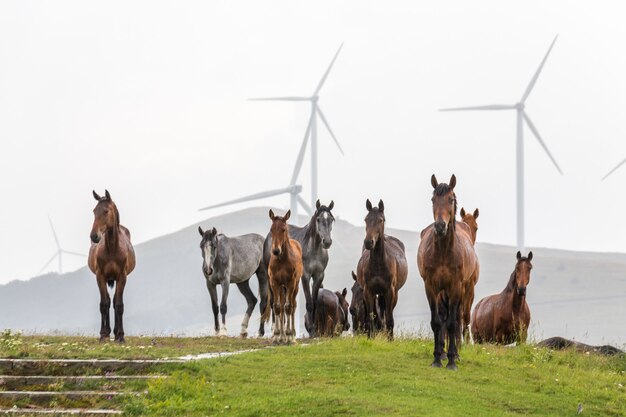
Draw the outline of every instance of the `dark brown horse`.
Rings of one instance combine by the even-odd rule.
[[[298,285],[303,272],[302,251],[301,247],[297,240],[289,238],[288,226],[287,222],[291,214],[290,209],[284,217],[276,216],[270,208],[269,216],[272,221],[271,232],[271,255],[268,267],[268,272],[270,291],[267,296],[271,300],[268,305],[272,304],[274,316],[273,331],[273,343],[292,343],[296,335],[295,323],[296,299],[298,291]],[[261,320],[268,321],[270,312],[267,307]]]
[[[470,342],[468,327],[469,327],[471,320],[471,310],[474,299],[474,292],[479,276],[479,265],[477,261],[476,272],[469,281],[465,282],[464,289],[463,304],[462,308],[463,332],[464,339],[466,343]],[[475,246],[476,237],[478,228],[477,219],[479,215],[479,211],[478,207],[474,210],[473,214],[465,212],[464,208],[461,208],[460,214],[463,221],[469,228],[470,237],[473,245]]]
[[[417,260],[419,271],[425,283],[425,290],[431,312],[431,325],[434,335],[434,356],[433,367],[442,367],[441,359],[444,349],[444,335],[448,340],[447,369],[457,370],[456,361],[458,353],[458,343],[463,325],[462,314],[462,302],[467,282],[473,280],[473,275],[477,273],[478,261],[470,238],[469,229],[464,223],[457,223],[455,219],[457,205],[455,192],[456,178],[453,174],[448,184],[438,182],[433,174],[430,181],[434,189],[432,200],[434,223],[422,231]]]
[[[348,316],[349,306],[346,300],[347,290],[345,287],[342,292],[333,292],[327,289],[319,288],[318,295],[315,305],[314,323],[310,323],[308,314],[304,315],[307,329],[313,324],[317,330],[317,336],[324,337],[334,337],[339,335],[344,331],[348,331],[350,327]]]
[[[363,290],[359,284],[355,272],[351,270],[352,277],[354,281],[353,285],[351,289],[352,296],[349,309],[352,319],[353,333],[360,334],[366,332],[366,322],[367,318],[365,304],[363,294]],[[375,316],[377,321],[376,328],[382,328],[382,322],[381,320],[382,314],[378,300],[376,306],[376,311]]]
[[[486,297],[479,301],[474,310],[472,321],[472,334],[475,342],[479,343],[488,342],[505,344],[526,342],[527,332],[530,321],[530,311],[526,299],[526,289],[529,282],[532,265],[533,253],[529,252],[528,257],[523,257],[518,250],[516,266],[510,277],[506,288],[500,293]]]
[[[115,324],[114,331],[115,341],[124,343],[123,314],[124,310],[123,295],[128,275],[132,272],[135,266],[135,255],[133,247],[130,241],[130,233],[128,229],[120,224],[119,212],[108,191],[105,190],[105,196],[101,197],[93,190],[93,196],[98,202],[94,210],[94,221],[90,236],[92,242],[88,259],[88,265],[90,269],[96,276],[97,283],[100,293],[100,307],[101,319],[100,342],[108,341],[111,331],[109,313],[111,302],[107,288],[107,284],[111,287],[115,286],[115,291],[113,302],[115,313]]]
[[[389,339],[393,339],[394,320],[393,312],[398,300],[398,292],[407,281],[408,269],[404,244],[398,239],[384,233],[385,220],[384,209],[384,202],[380,200],[377,207],[373,207],[368,198],[366,205],[368,213],[365,219],[366,227],[366,234],[363,251],[357,267],[357,282],[363,290],[363,294],[366,311],[366,330],[370,338],[376,330],[380,330],[380,323],[384,323]],[[377,318],[377,309],[379,305],[383,317]]]

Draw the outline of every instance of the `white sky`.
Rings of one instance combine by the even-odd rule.
[[[360,226],[365,213],[365,198],[385,200],[388,227],[420,230],[432,220],[430,174],[445,182],[455,172],[460,205],[481,210],[478,241],[515,244],[515,112],[438,113],[441,107],[517,102],[556,33],[560,35],[526,108],[565,174],[562,178],[526,129],[526,245],[595,251],[626,251],[624,214],[626,167],[601,183],[600,178],[626,156],[626,66],[624,8],[621,2],[543,1],[509,2],[500,1],[386,2],[344,1],[244,1],[40,2],[2,1],[0,7],[0,283],[34,276],[56,249],[46,218],[50,213],[64,248],[87,253],[94,203],[90,190],[110,191],[136,244],[215,215],[254,205],[288,206],[287,195],[201,214],[197,208],[260,191],[287,186],[310,112],[307,103],[263,103],[246,101],[249,97],[311,94],[341,42],[346,42],[318,102],[347,154],[343,158],[320,125],[320,197],[324,203],[334,198],[336,215]],[[310,169],[308,155],[300,180],[307,200]],[[84,260],[67,257],[64,269],[82,267]]]

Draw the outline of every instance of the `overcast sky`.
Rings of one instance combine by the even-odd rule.
[[[320,197],[324,203],[335,199],[335,215],[361,226],[367,198],[385,201],[388,227],[420,230],[432,221],[430,174],[445,182],[455,172],[459,205],[481,209],[479,241],[513,245],[515,241],[515,112],[439,113],[440,107],[518,102],[556,33],[559,37],[527,105],[528,112],[565,174],[561,176],[526,129],[526,245],[580,250],[625,252],[626,166],[602,183],[599,179],[626,156],[626,66],[624,8],[621,2],[543,1],[510,2],[496,1],[401,2],[329,1],[228,1],[43,2],[1,1],[0,7],[0,283],[34,276],[56,249],[46,216],[51,215],[64,248],[87,253],[95,203],[90,191],[109,189],[136,244],[163,235],[214,215],[254,205],[289,206],[287,195],[210,212],[197,212],[199,207],[288,184],[310,111],[307,103],[249,102],[249,97],[311,94],[340,44],[345,43],[318,101],[346,154],[341,156],[326,131],[319,129]],[[308,153],[300,180],[308,201],[310,168]],[[66,258],[66,270],[84,265],[84,259]]]

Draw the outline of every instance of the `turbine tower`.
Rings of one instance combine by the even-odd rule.
[[[479,106],[441,109],[439,111],[463,111],[486,110],[515,110],[517,115],[516,159],[517,183],[517,245],[518,249],[523,251],[525,246],[524,235],[524,157],[523,126],[525,122],[528,127],[553,163],[559,173],[563,175],[562,171],[544,142],[535,126],[529,117],[525,108],[525,103],[529,95],[533,89],[548,57],[557,39],[558,34],[552,42],[548,50],[535,73],[530,81],[519,102],[512,104],[499,104]]]
[[[41,269],[38,274],[41,274],[46,268],[54,259],[58,257],[58,268],[59,274],[63,274],[63,265],[62,261],[63,257],[63,254],[66,254],[83,257],[86,257],[86,255],[70,251],[64,250],[61,246],[54,227],[52,222],[50,216],[48,216],[49,223],[54,237],[57,248],[57,250],[53,256],[49,260]]]
[[[298,161],[303,158],[309,138],[311,142],[311,207],[313,207],[318,198],[318,168],[317,137],[318,130],[317,125],[317,117],[319,117],[334,141],[343,156],[344,153],[318,103],[319,97],[319,93],[325,82],[343,46],[343,42],[337,51],[330,64],[311,96],[295,96],[249,99],[252,101],[309,101],[311,106],[311,111],[308,123],[298,157]],[[294,175],[297,179],[301,167],[301,162],[294,171]]]

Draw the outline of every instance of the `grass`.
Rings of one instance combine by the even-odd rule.
[[[206,416],[220,414],[238,416],[352,415],[448,416],[552,416],[575,415],[579,403],[583,404],[585,416],[626,416],[626,358],[609,358],[570,351],[555,352],[526,345],[514,348],[491,346],[469,346],[462,349],[458,372],[430,368],[433,342],[421,339],[401,339],[390,343],[384,340],[370,340],[358,337],[325,341],[316,344],[268,349],[236,356],[180,365],[169,379],[150,381],[147,396],[128,400],[124,410],[130,415],[173,416]]]

